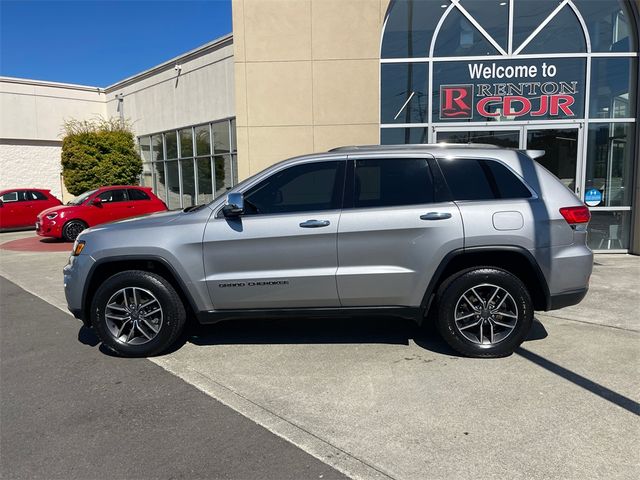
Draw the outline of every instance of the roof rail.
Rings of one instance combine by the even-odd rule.
[[[434,144],[408,144],[386,145],[361,145],[343,146],[330,149],[329,152],[367,151],[374,150],[382,151],[389,150],[404,150],[424,148],[482,148],[499,149],[499,146],[489,144],[473,143],[438,143]]]
[[[539,158],[545,155],[546,151],[544,150],[522,150],[525,154],[529,156],[530,158],[535,159]]]

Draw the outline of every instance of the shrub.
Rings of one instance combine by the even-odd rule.
[[[78,195],[86,191],[107,185],[137,185],[142,169],[142,162],[135,146],[134,137],[129,124],[123,123],[117,119],[98,119],[87,121],[69,120],[63,125],[65,136],[62,143],[62,150],[61,159],[65,186],[72,195]]]

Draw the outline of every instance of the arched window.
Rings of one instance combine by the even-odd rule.
[[[635,138],[637,134],[638,48],[638,31],[630,0],[392,0],[383,27],[380,56],[380,139],[382,144],[475,141],[517,148],[546,147],[548,152],[542,161],[582,198],[593,198],[594,233],[591,237],[595,248],[626,249],[629,237]],[[600,220],[603,226],[595,233]]]

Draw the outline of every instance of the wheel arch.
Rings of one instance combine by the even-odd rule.
[[[91,225],[87,221],[80,217],[76,216],[69,218],[65,216],[64,221],[64,222],[61,227],[61,231],[65,230],[64,229],[70,222],[74,222],[74,221],[83,223],[88,229]]]
[[[421,306],[427,314],[436,294],[445,281],[452,279],[465,271],[479,267],[495,267],[506,271],[520,278],[527,287],[532,298],[535,310],[548,310],[550,306],[550,294],[546,280],[532,254],[524,248],[516,246],[499,245],[464,248],[452,251],[444,257],[431,280],[425,293]]]
[[[169,262],[164,258],[157,256],[119,256],[97,261],[91,268],[84,286],[82,298],[82,316],[85,324],[90,325],[91,321],[91,303],[98,288],[106,279],[117,273],[129,270],[139,270],[158,274],[167,280],[180,296],[189,317],[193,317],[197,311],[195,302],[188,290]]]

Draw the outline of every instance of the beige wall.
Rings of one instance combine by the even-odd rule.
[[[379,144],[379,48],[382,25],[389,0],[232,0],[233,15],[236,109],[239,177],[243,178],[289,156],[320,151],[347,144]]]
[[[0,189],[22,187],[29,187],[50,189],[54,195],[63,200],[68,200],[70,196],[64,187],[61,177],[60,153],[64,121],[72,119],[90,119],[97,116],[104,117],[106,113],[105,95],[102,89],[92,87],[34,80],[0,77]]]
[[[0,139],[15,139],[45,141],[58,141],[63,137],[62,127],[65,120],[74,119],[86,119],[96,116],[102,116],[106,115],[105,94],[100,88],[23,79],[0,77]]]
[[[141,73],[105,88],[107,115],[113,117],[119,116],[117,95],[122,95],[125,117],[131,121],[135,135],[139,136],[216,120],[233,117],[235,113],[233,52],[233,40],[230,34]],[[179,71],[175,69],[176,64],[182,66]]]

